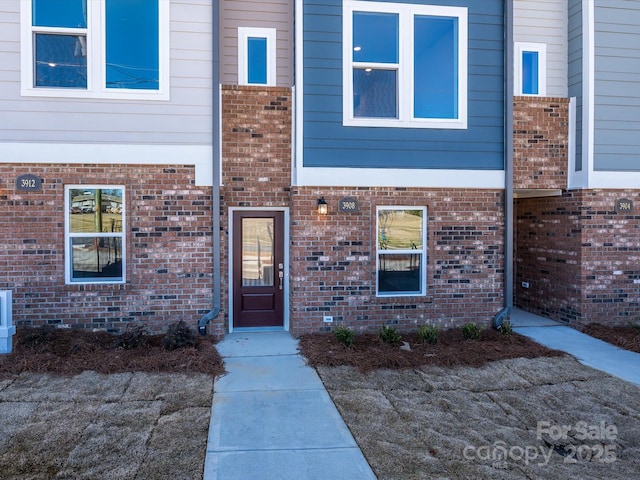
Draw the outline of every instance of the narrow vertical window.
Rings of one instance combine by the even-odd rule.
[[[522,93],[526,95],[537,95],[539,92],[539,53],[535,51],[522,51]]]
[[[238,27],[238,83],[242,85],[276,85],[276,29],[254,28],[250,28]]]
[[[528,43],[520,43],[516,42],[514,50],[514,66],[515,70],[514,75],[514,95],[546,96],[546,44]]]
[[[415,87],[414,100],[414,117],[419,118],[441,118],[454,119],[458,117],[458,18],[451,17],[416,16],[414,22],[414,83]]]
[[[159,9],[158,0],[105,0],[106,30],[106,88],[112,88],[154,90],[159,90]]]
[[[65,190],[66,200],[66,249],[66,283],[124,282],[125,278],[124,264],[125,260],[125,237],[124,186],[82,186],[67,186]]]
[[[247,40],[247,59],[248,83],[253,84],[267,84],[267,61],[268,57],[267,52],[267,39],[259,37],[249,37]]]
[[[377,212],[377,296],[391,296],[424,295],[426,291],[425,269],[426,263],[426,207],[397,207],[378,207]]]

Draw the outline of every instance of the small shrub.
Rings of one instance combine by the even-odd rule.
[[[512,326],[510,322],[511,321],[505,320],[507,321],[503,321],[499,328],[502,335],[507,336],[511,336],[513,332]]]
[[[197,345],[197,335],[194,329],[188,326],[184,321],[181,320],[178,322],[170,324],[166,333],[162,340],[163,347],[167,350],[173,350],[184,347],[193,347]]]
[[[395,327],[383,325],[380,330],[378,334],[379,338],[384,342],[391,345],[397,345],[402,341],[402,337]]]
[[[438,336],[439,330],[437,325],[430,325],[426,324],[420,326],[418,330],[418,337],[422,342],[432,344],[436,344],[438,340]]]
[[[128,350],[137,348],[144,345],[146,343],[147,329],[145,325],[141,324],[128,324],[124,333],[117,335],[116,347],[121,349]]]
[[[479,340],[480,336],[480,330],[475,322],[471,322],[466,324],[461,327],[462,334],[465,339],[474,340]]]
[[[348,347],[352,345],[355,341],[355,332],[348,328],[343,326],[339,326],[334,329],[334,334],[339,342],[344,345]]]

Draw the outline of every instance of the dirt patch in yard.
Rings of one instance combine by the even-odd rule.
[[[55,478],[132,480],[137,479],[173,480],[202,478],[213,392],[213,376],[205,374],[120,373],[107,375],[89,371],[78,375],[65,377],[36,373],[23,373],[13,378],[0,381],[0,417],[3,421],[0,440],[0,477],[5,480],[47,480]]]
[[[353,367],[321,367],[317,369],[325,385],[379,480],[458,479],[543,479],[555,480],[565,478],[604,479],[634,479],[640,470],[640,387],[582,365],[569,356],[496,361],[479,368],[428,366],[400,369],[379,369],[366,374]]]
[[[195,336],[183,329],[167,339],[168,335],[146,335],[143,328],[132,329],[120,335],[76,329],[36,329],[21,327],[15,336],[13,353],[0,357],[0,416],[3,430],[0,440],[0,478],[9,480],[65,478],[82,479],[148,479],[169,480],[202,478],[215,376],[223,373],[223,363],[215,347],[213,338]]]
[[[425,365],[454,366],[481,366],[491,361],[522,357],[527,358],[562,356],[566,353],[547,348],[519,334],[504,335],[496,330],[481,330],[480,340],[465,339],[460,330],[448,330],[439,332],[436,345],[422,342],[416,333],[403,335],[402,341],[408,343],[410,350],[402,349],[397,345],[391,345],[382,341],[377,334],[367,334],[357,335],[353,344],[349,346],[342,345],[333,333],[304,335],[300,339],[300,350],[311,366],[353,366],[364,372],[382,368],[410,368]]]

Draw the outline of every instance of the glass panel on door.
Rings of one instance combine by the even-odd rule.
[[[275,278],[274,269],[274,218],[242,218],[242,286],[273,286]]]

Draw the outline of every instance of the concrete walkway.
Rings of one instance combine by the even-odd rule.
[[[297,341],[287,332],[229,333],[216,347],[224,359],[227,374],[215,382],[212,410],[204,473],[204,480],[309,480],[364,480],[376,478],[313,368],[307,366],[297,350]]]
[[[600,370],[633,383],[640,385],[640,354],[621,349],[603,341],[589,336],[563,324],[519,309],[514,308],[511,313],[511,322],[514,331],[530,338],[547,347],[568,352],[584,365]]]

